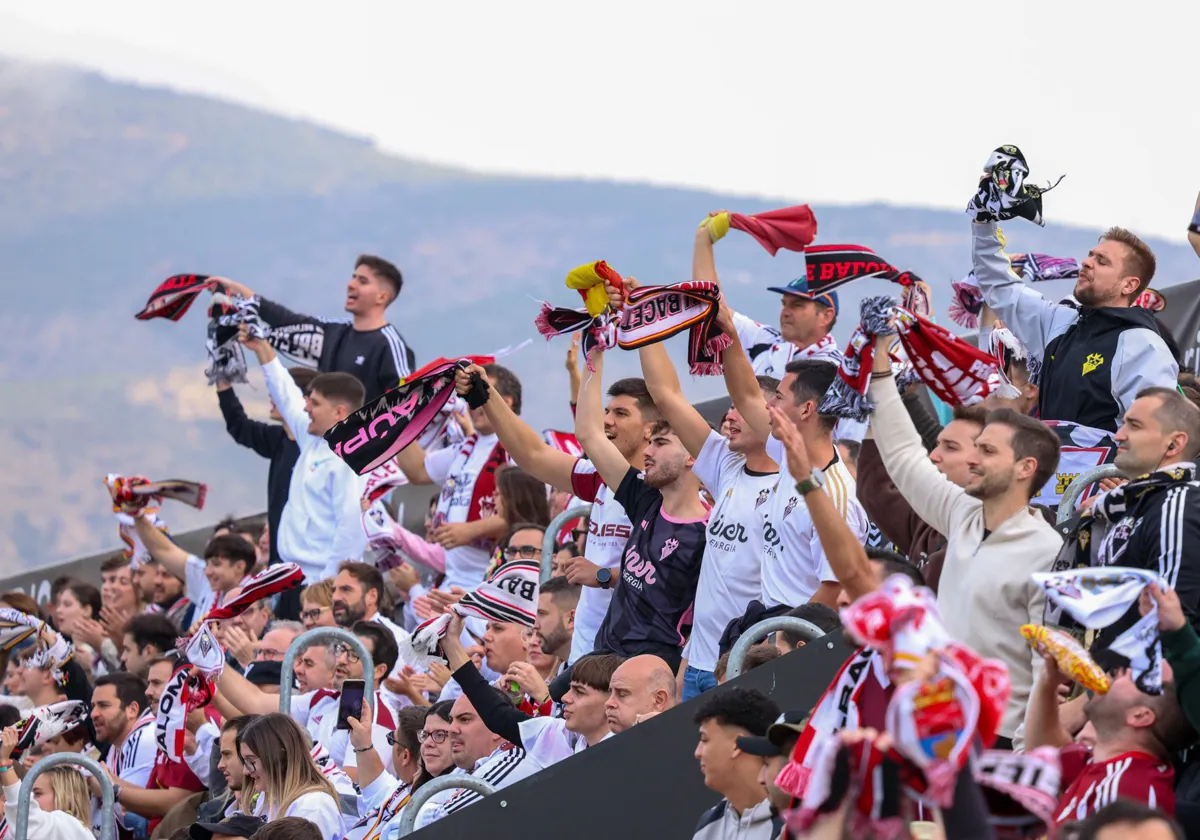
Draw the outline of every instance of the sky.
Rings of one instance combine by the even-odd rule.
[[[1090,0],[991,3],[941,2],[730,2],[653,0],[576,3],[546,0],[437,3],[342,0],[338,3],[210,0],[200,5],[131,0],[0,0],[0,55],[78,64],[119,78],[219,96],[373,138],[388,152],[482,171],[647,182],[814,203],[885,203],[963,208],[990,150],[1007,142],[1023,148],[1036,184],[1068,176],[1044,201],[1047,221],[1103,228],[1115,224],[1182,243],[1200,185],[1200,107],[1196,106],[1194,42],[1200,27],[1200,5],[1182,2]]]

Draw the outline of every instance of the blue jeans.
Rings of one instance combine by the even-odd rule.
[[[688,665],[685,670],[684,677],[682,703],[706,691],[716,688],[718,683],[713,672],[700,670]]]

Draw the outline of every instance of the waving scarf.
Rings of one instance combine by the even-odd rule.
[[[223,604],[212,608],[201,620],[205,623],[230,619],[242,614],[252,605],[264,599],[303,585],[304,577],[302,569],[296,563],[279,563],[261,571],[240,586],[240,590],[236,597],[226,599]]]
[[[693,281],[666,286],[644,286],[630,292],[621,310],[617,334],[618,345],[623,349],[629,350],[663,341],[685,330],[690,330],[688,357],[691,375],[718,375],[722,373],[721,354],[733,341],[717,329],[716,320],[721,294],[719,286],[715,282]]]
[[[74,653],[74,647],[66,638],[39,619],[11,608],[0,608],[0,647],[9,649],[32,636],[35,640],[35,651],[26,661],[28,667],[48,669],[52,678],[61,685],[66,685],[67,676],[64,670]],[[19,627],[31,628],[32,633],[27,633]]]
[[[29,748],[43,744],[86,723],[88,718],[88,705],[80,700],[67,700],[43,706],[29,710],[18,725],[18,741],[12,752],[12,759],[18,759]]]
[[[208,275],[181,274],[169,277],[161,283],[151,295],[143,309],[134,316],[140,320],[163,318],[173,321],[180,320],[203,290],[217,288],[217,282]]]
[[[610,304],[605,287],[605,281],[621,291],[624,286],[622,277],[603,260],[576,267],[566,277],[566,286],[579,292],[585,303],[585,309],[556,308],[545,302],[534,322],[538,332],[548,339],[582,330],[581,347],[588,369],[594,371],[594,354],[616,345],[616,314]]]
[[[195,666],[185,664],[175,670],[165,686],[157,708],[155,733],[158,749],[172,762],[178,763],[183,760],[186,732],[187,715],[211,702],[214,691],[212,682],[204,677]]]
[[[977,279],[972,270],[963,280],[952,282],[952,294],[948,309],[949,316],[953,322],[968,329],[974,329],[980,326],[980,317],[984,304],[982,292]]]
[[[1076,278],[1079,274],[1079,263],[1073,258],[1056,257],[1043,254],[1029,253],[1012,255],[1010,263],[1014,271],[1025,280],[1032,282],[1039,282],[1052,280]]]
[[[853,280],[868,277],[898,278],[901,274],[896,268],[865,246],[848,244],[832,244],[807,247],[804,251],[808,288],[812,295],[825,294]]]
[[[894,302],[888,297],[872,297],[863,299],[860,310],[860,324],[853,333],[839,364],[838,375],[823,397],[818,408],[819,413],[864,420],[874,409],[874,404],[866,397],[873,368],[878,335],[895,335],[895,330],[890,321],[894,308]]]
[[[516,560],[502,564],[492,572],[488,579],[450,608],[454,612],[463,617],[478,617],[487,621],[518,624],[525,627],[532,627],[535,621],[540,588],[540,564],[535,561]],[[426,670],[432,661],[443,661],[436,655],[440,641],[444,637],[451,618],[450,614],[444,614],[419,625],[407,640],[400,640],[400,659],[418,671]]]
[[[847,742],[847,732],[839,732],[822,739],[816,746],[812,782],[806,788],[798,806],[783,813],[789,837],[807,837],[817,819],[835,814],[847,800],[851,802],[846,820],[847,836],[883,839],[903,837],[902,801],[899,764],[895,755],[881,751],[873,741]]]
[[[1029,168],[1024,155],[1016,146],[1004,145],[993,151],[985,165],[978,189],[969,202],[966,211],[977,222],[1002,221],[1014,218],[1024,218],[1040,226],[1044,226],[1042,215],[1042,195],[1055,187],[1062,179],[1063,175],[1053,184],[1041,188],[1027,183]]]
[[[994,360],[1001,385],[996,392],[999,397],[1014,399],[1021,397],[1021,391],[1012,383],[1011,372],[1014,362],[1021,362],[1025,364],[1030,379],[1036,382],[1040,367],[1040,361],[1030,356],[1024,344],[1007,328],[1002,326],[991,329],[988,339],[988,352]]]
[[[152,481],[142,476],[126,477],[110,473],[103,479],[113,501],[115,512],[143,509],[153,500],[162,501],[168,499],[178,501],[197,509],[203,509],[207,493],[207,485],[202,483],[176,479]]]
[[[699,226],[707,229],[711,242],[715,243],[727,234],[731,227],[748,233],[773,256],[781,249],[802,252],[815,239],[817,232],[817,220],[808,205],[799,205],[750,215],[722,211],[710,214]]]
[[[1045,828],[1052,825],[1060,794],[1061,764],[1058,749],[1050,747],[1040,747],[1020,753],[1005,750],[986,750],[974,761],[974,776],[983,789],[989,813],[989,821],[996,831],[998,840],[1046,836]]]

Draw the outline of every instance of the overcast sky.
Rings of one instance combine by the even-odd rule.
[[[313,3],[211,0],[197,5],[153,0],[0,0],[0,54],[73,62],[125,78],[218,95],[369,136],[394,153],[493,171],[645,181],[816,202],[886,202],[955,208],[964,206],[987,154],[1001,143],[1016,143],[1028,154],[1035,183],[1068,176],[1046,200],[1047,220],[1101,227],[1117,223],[1182,242],[1200,182],[1200,110],[1194,57],[1200,10],[1194,3],[1053,0],[1049,2],[860,2],[615,0],[594,4],[555,0]]]

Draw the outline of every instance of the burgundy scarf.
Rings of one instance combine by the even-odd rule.
[[[688,359],[692,375],[719,375],[723,372],[721,360],[722,351],[732,343],[730,338],[717,329],[716,320],[721,294],[719,286],[711,281],[690,281],[666,286],[643,286],[629,293],[621,310],[617,336],[618,345],[623,349],[634,349],[663,341],[685,330],[689,330],[689,344]]]

